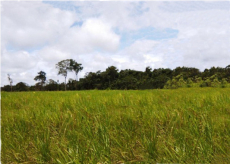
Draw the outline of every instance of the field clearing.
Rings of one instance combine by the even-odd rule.
[[[15,92],[13,93],[1,92],[1,128],[2,150],[1,159],[2,163],[73,163],[139,163],[137,162],[150,163],[230,163],[230,88],[183,88],[185,89],[165,90],[144,90],[140,91],[134,90],[121,91],[105,90],[54,92]]]

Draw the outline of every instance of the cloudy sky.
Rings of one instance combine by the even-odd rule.
[[[225,67],[230,64],[230,1],[214,2],[200,2],[196,1],[190,2],[170,2],[150,1],[146,2],[130,1],[124,2],[118,1],[110,2],[100,1],[96,2],[82,1],[54,1],[50,2],[46,1],[10,1],[12,2],[3,1],[1,4],[1,86],[9,84],[7,77],[8,72],[11,75],[14,85],[21,81],[31,85],[35,84],[34,78],[41,69],[46,72],[48,79],[64,81],[64,77],[58,76],[55,68],[55,64],[62,60],[71,58],[82,64],[84,68],[79,77],[84,77],[86,72],[95,72],[99,70],[103,71],[109,66],[113,65],[120,69],[132,69],[144,71],[147,66],[154,68],[169,68],[173,69],[178,66],[182,66],[195,67],[201,70],[215,66]],[[67,78],[75,78],[74,73],[69,73]]]

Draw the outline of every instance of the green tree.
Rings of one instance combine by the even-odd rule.
[[[145,73],[148,77],[151,77],[152,68],[149,66],[147,68],[146,66]]]
[[[84,68],[81,65],[83,64],[78,63],[72,59],[65,59],[67,60],[63,60],[59,62],[56,65],[57,70],[58,68],[58,75],[63,75],[65,78],[65,91],[66,89],[66,79],[68,71],[74,71],[76,75],[76,77],[79,72],[80,71]]]
[[[215,74],[210,77],[211,83],[211,87],[216,87],[220,86],[220,83],[218,79],[218,74]]]
[[[226,78],[223,78],[221,81],[221,87],[223,88],[227,87],[227,82]]]
[[[188,77],[187,82],[187,87],[193,87],[193,82],[190,77],[189,79]]]
[[[15,85],[17,86],[15,86],[17,91],[27,91],[28,89],[28,85],[27,84],[23,82],[20,82]]]
[[[172,79],[168,80],[164,86],[164,89],[171,89],[172,84],[172,80],[170,80]]]
[[[10,74],[8,74],[8,79],[10,83],[11,91],[12,93],[12,85],[13,81],[11,77],[10,78]]]
[[[77,81],[71,78],[69,78],[68,81],[67,86],[68,90],[76,90]]]
[[[180,87],[184,87],[186,83],[184,80],[183,75],[184,74],[181,74],[175,77],[177,80],[177,86]]]
[[[182,87],[185,87],[186,83],[183,78],[183,75],[181,74],[178,75],[172,78],[172,80],[168,80],[165,85],[164,88],[167,89],[174,89]]]
[[[108,85],[109,88],[110,86],[118,77],[118,70],[115,66],[111,66],[107,68],[104,74],[105,75],[104,78],[105,81],[108,82],[109,87]]]
[[[209,77],[205,78],[205,79],[200,85],[200,87],[211,87],[211,81]]]
[[[40,90],[41,90],[45,83],[46,79],[46,73],[44,71],[40,71],[39,73],[38,71],[38,75],[33,79],[36,81],[40,81],[36,84],[39,86],[40,86]]]
[[[11,86],[9,85],[4,85],[4,87],[1,87],[1,91],[5,91],[10,92],[11,90]]]
[[[70,63],[70,59],[65,59],[67,60],[63,60],[59,62],[56,64],[56,68],[58,69],[58,75],[61,75],[65,77],[65,91],[66,89],[66,79],[68,71],[71,71]]]
[[[46,87],[46,90],[50,91],[54,91],[58,90],[58,83],[52,79],[49,79],[47,83],[46,84],[45,89]]]
[[[76,62],[75,60],[71,59],[70,60],[70,70],[75,72],[77,82],[78,80],[77,76],[80,71],[83,70],[82,64]]]
[[[230,82],[230,65],[229,65],[225,67],[225,73],[226,71],[225,75],[225,78],[228,78],[229,82]],[[226,80],[227,80],[228,79],[226,79]]]

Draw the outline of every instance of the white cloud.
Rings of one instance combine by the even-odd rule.
[[[28,70],[32,68],[36,65],[37,57],[28,53],[29,52],[23,51],[11,52],[4,50],[3,51],[1,57],[1,61],[2,67],[5,69],[2,69],[2,73],[11,73],[15,72],[24,71]]]
[[[99,49],[103,51],[115,51],[118,49],[120,37],[118,35],[113,32],[111,26],[107,23],[102,21],[102,20],[94,18],[89,18],[83,23],[81,27],[77,26],[75,26],[69,29],[56,44],[61,50],[78,54],[81,53],[88,53],[94,51],[95,49]]]
[[[183,61],[183,65],[188,66],[193,66],[202,69],[208,68],[212,66],[219,66],[224,67],[228,65],[230,60],[230,33],[223,34],[219,34],[215,30],[211,31],[204,31],[200,32],[200,31],[195,35],[189,38],[187,41],[179,43],[180,44],[175,47],[183,53],[184,60]]]
[[[2,46],[2,73],[2,85],[8,84],[6,73],[12,74],[15,83],[23,81],[29,84],[36,83],[33,79],[40,70],[47,72],[47,79],[51,78],[55,80],[65,80],[61,76],[57,76],[57,71],[54,65],[61,60],[72,58],[83,64],[84,70],[78,74],[82,78],[86,72],[101,70],[102,72],[109,66],[113,65],[121,69],[132,69],[144,71],[146,66],[150,66],[154,68],[165,67],[174,68],[178,66],[193,66],[201,69],[208,68],[212,66],[220,66],[224,67],[229,64],[230,54],[230,14],[227,8],[230,3],[214,2],[190,2],[190,6],[183,2],[166,2],[154,1],[150,2],[71,2],[77,7],[67,11],[69,3],[64,10],[55,7],[50,4],[39,2],[2,2]],[[163,31],[168,28],[178,30],[179,32],[176,38],[170,38],[162,40],[145,40],[136,38],[134,42],[123,49],[119,49],[123,32],[125,33],[134,32],[145,27],[152,27]],[[83,25],[70,27],[75,23],[80,21]],[[75,78],[74,74],[70,73],[68,77]],[[29,49],[38,49],[32,52]]]
[[[42,60],[44,61],[53,63],[53,62],[62,60],[66,59],[71,58],[71,54],[66,51],[60,51],[60,47],[58,46],[52,45],[54,46],[47,46],[42,49],[36,53],[41,59]]]
[[[75,14],[68,11],[63,11],[61,10],[42,3],[43,2],[2,2],[2,39],[5,43],[5,45],[9,44],[14,47],[18,49],[22,49],[29,48],[36,46],[42,46],[49,43],[54,41],[68,29],[72,25],[75,20]]]
[[[7,74],[10,74],[14,81],[14,84],[21,81],[28,81],[31,77],[26,75],[30,72],[31,68],[32,70],[35,66],[36,68],[37,61],[37,57],[28,53],[29,52],[24,51],[10,52],[6,50],[3,50],[1,56],[1,68],[2,66],[1,73],[1,84],[5,84],[4,85],[8,84]]]
[[[113,32],[110,25],[100,20],[96,19],[88,19],[82,26],[82,28],[80,32],[86,35],[88,40],[85,42],[90,43],[96,47],[99,47],[103,49],[104,50],[114,51],[117,50],[119,43],[119,41],[120,37]]]

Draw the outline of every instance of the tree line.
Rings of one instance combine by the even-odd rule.
[[[78,73],[83,69],[82,64],[78,63],[72,59],[67,59],[57,63],[56,67],[58,70],[58,75],[63,75],[66,81],[61,83],[52,79],[46,79],[46,73],[43,71],[38,72],[38,75],[33,79],[38,82],[34,85],[30,86],[23,82],[19,82],[14,86],[12,85],[13,81],[9,74],[8,78],[10,85],[6,85],[0,89],[3,91],[53,91],[76,90],[94,90],[92,89],[104,90],[108,89],[115,90],[126,90],[133,89],[131,90],[152,89],[174,89],[182,87],[230,87],[230,65],[223,68],[221,67],[212,67],[209,69],[205,69],[203,72],[196,68],[192,67],[176,67],[175,69],[165,68],[152,69],[151,67],[146,67],[145,71],[138,71],[130,69],[120,70],[120,71],[114,66],[109,66],[105,71],[89,72],[85,74],[84,78],[80,78],[80,80],[70,78],[67,82],[67,76],[68,72],[74,71],[77,77]]]

